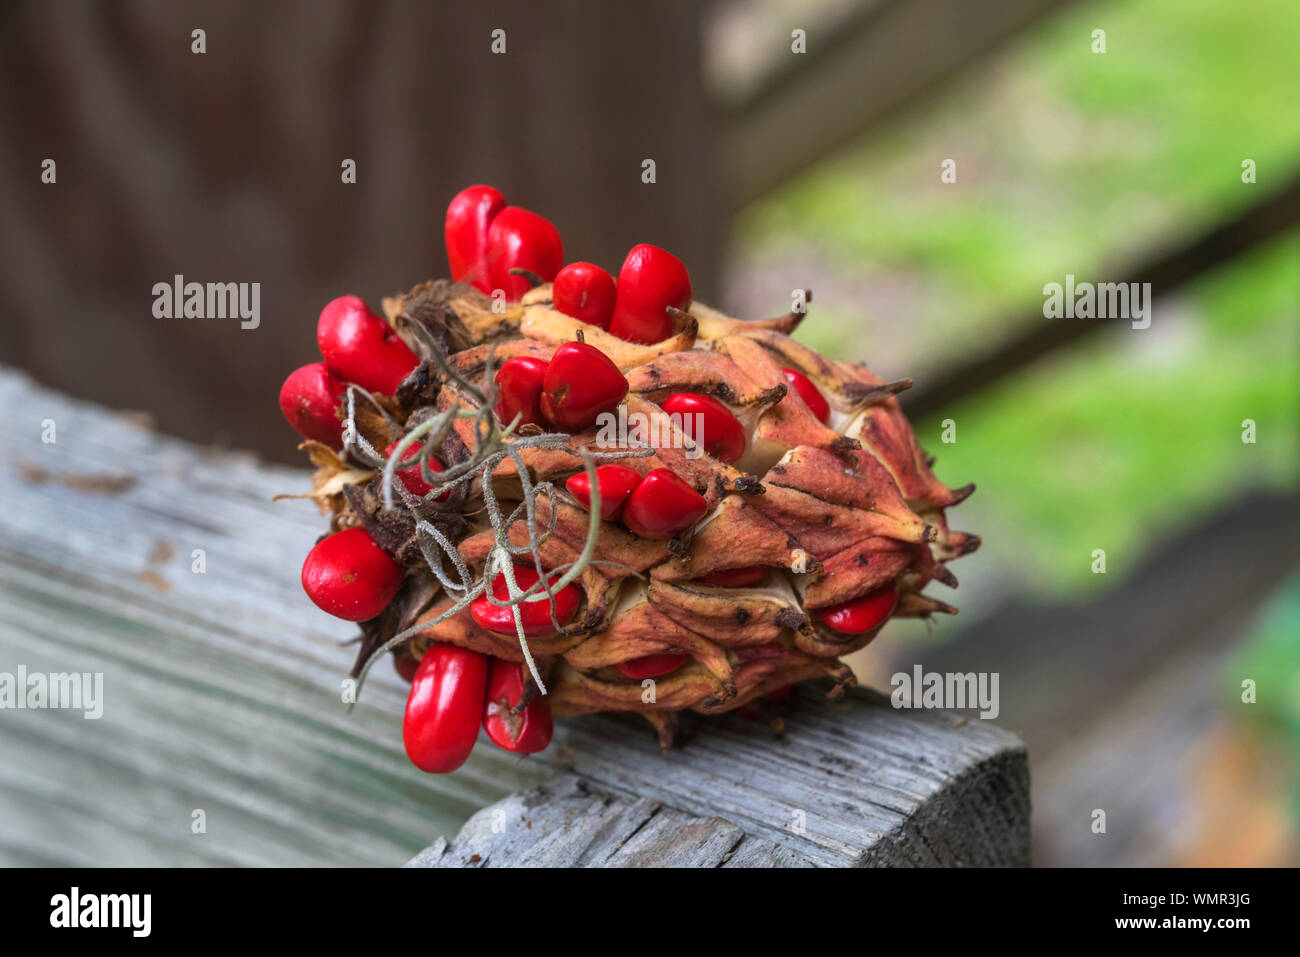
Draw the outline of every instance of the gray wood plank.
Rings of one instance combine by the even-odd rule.
[[[827,702],[816,687],[800,687],[785,714],[785,731],[775,739],[762,724],[732,716],[716,716],[687,723],[693,734],[683,749],[662,753],[637,717],[591,716],[563,722],[557,729],[556,744],[542,757],[572,771],[596,792],[684,811],[696,822],[718,817],[802,861],[821,866],[1009,866],[1029,863],[1029,784],[1025,747],[1015,736],[984,721],[959,719],[947,712],[895,711],[884,696],[859,689],[837,702]],[[481,836],[472,831],[457,838],[474,842]]]
[[[697,817],[643,798],[619,798],[598,793],[578,776],[566,775],[554,781],[509,797],[473,816],[453,841],[440,840],[409,862],[408,867],[586,866],[591,867],[688,866],[693,867],[759,866],[810,866],[807,858],[752,835],[720,817]]]
[[[784,735],[774,740],[763,725],[732,717],[692,721],[689,746],[664,755],[641,718],[596,716],[561,722],[551,749],[525,760],[485,745],[456,775],[426,776],[409,766],[401,750],[399,717],[406,689],[388,668],[378,668],[361,704],[349,715],[339,699],[339,682],[350,664],[353,627],[320,614],[301,593],[300,559],[325,525],[306,501],[271,503],[272,494],[305,488],[307,474],[162,438],[102,409],[39,388],[18,373],[0,370],[0,617],[0,670],[103,672],[105,715],[95,722],[68,711],[0,711],[0,863],[89,864],[399,864],[494,801],[534,802],[532,813],[543,814],[537,795],[511,796],[564,774],[582,780],[582,793],[556,784],[573,831],[517,846],[531,862],[712,865],[1015,864],[1028,858],[1028,795],[1024,747],[1013,735],[977,720],[958,726],[949,714],[894,711],[881,696],[863,693],[829,704],[810,688],[793,697]],[[437,844],[441,858],[488,837],[470,826],[459,838]],[[206,833],[190,830],[195,808],[207,813]],[[205,551],[206,573],[191,571],[193,549]],[[57,442],[41,442],[44,420],[55,422]],[[87,482],[94,475],[129,476],[131,481]],[[487,842],[497,863],[506,860],[503,845]]]
[[[0,371],[0,609],[0,670],[104,672],[104,716],[92,721],[70,711],[0,711],[0,864],[101,865],[229,864],[234,865],[399,865],[440,833],[453,833],[481,806],[554,774],[552,768],[485,747],[456,775],[431,778],[409,765],[402,750],[399,721],[406,688],[388,667],[377,668],[356,711],[347,714],[339,698],[339,683],[351,664],[353,627],[322,614],[301,594],[300,559],[326,526],[311,504],[303,501],[271,502],[272,495],[306,488],[307,471],[259,465],[249,457],[211,452],[153,434],[107,411],[36,387],[21,374]],[[95,474],[133,475],[133,485],[115,494],[79,491],[64,484]],[[191,573],[191,552],[198,547],[206,552],[206,574]],[[191,833],[193,810],[206,811],[206,833]],[[41,443],[42,421],[54,421],[56,443]]]

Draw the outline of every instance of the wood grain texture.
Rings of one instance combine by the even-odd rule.
[[[37,388],[17,373],[0,370],[0,593],[0,670],[104,672],[104,716],[92,721],[70,711],[0,711],[0,864],[97,865],[399,865],[440,833],[452,833],[481,806],[554,773],[545,766],[482,747],[457,775],[431,778],[409,765],[402,750],[399,719],[406,691],[390,667],[380,666],[351,715],[338,694],[354,652],[340,645],[355,629],[317,611],[303,595],[298,579],[301,557],[326,527],[310,502],[271,502],[273,494],[303,490],[306,471],[260,465],[246,457],[210,454],[144,430],[102,409]],[[97,474],[132,475],[135,484],[116,495],[75,491],[63,483]],[[206,834],[190,832],[194,809],[206,811]],[[206,552],[206,574],[192,574],[192,550]],[[56,443],[41,443],[42,420],[56,424]]]
[[[410,867],[499,867],[503,866],[616,867],[662,866],[693,867],[762,866],[811,866],[806,858],[763,839],[750,836],[738,826],[719,817],[697,817],[644,798],[617,798],[595,792],[582,778],[566,774],[556,781],[513,795],[473,816],[453,842],[441,838],[406,865]]]
[[[377,668],[359,706],[349,715],[338,694],[353,653],[341,645],[355,630],[311,607],[298,584],[299,561],[326,524],[306,501],[271,502],[272,494],[305,488],[306,473],[203,450],[155,434],[109,412],[36,387],[22,375],[0,369],[0,632],[0,671],[103,672],[104,715],[93,721],[72,710],[0,711],[0,864],[398,864],[470,821],[456,841],[441,841],[437,859],[510,861],[506,846],[491,831],[491,805],[546,826],[534,836],[524,828],[511,846],[521,862],[720,865],[1019,864],[1028,860],[1028,786],[1024,747],[1016,737],[978,720],[959,725],[944,713],[896,711],[881,696],[863,692],[831,704],[810,688],[792,697],[782,737],[736,717],[688,721],[689,746],[665,755],[640,717],[593,716],[561,723],[549,751],[525,760],[484,745],[456,775],[428,777],[410,766],[402,753],[399,717],[406,689],[387,666]],[[190,830],[195,809],[206,813],[206,833]],[[194,549],[204,551],[205,573],[192,571]],[[40,441],[45,422],[54,422],[56,442]],[[527,790],[561,776],[546,792]]]
[[[816,866],[1015,866],[1029,863],[1029,783],[1025,748],[1018,738],[986,722],[956,720],[947,712],[898,711],[880,694],[859,689],[837,702],[827,702],[816,682],[800,687],[784,713],[785,731],[776,738],[761,724],[733,716],[687,719],[689,737],[685,748],[662,753],[638,716],[591,716],[560,723],[553,747],[540,757],[574,773],[599,794],[649,802],[598,812],[623,822],[662,806],[689,814],[694,826],[712,834],[706,821],[718,817],[768,845]],[[450,849],[482,846],[482,830],[468,826]],[[546,821],[573,820],[571,795],[563,794],[559,812],[545,814]],[[578,822],[579,833],[554,840],[562,850],[583,845],[586,822]],[[496,841],[490,845],[499,864],[506,848]],[[677,844],[668,844],[665,853],[680,854]],[[703,864],[716,847],[701,850]],[[508,812],[518,794],[500,806]],[[757,865],[769,859],[761,853],[753,858]],[[533,853],[526,841],[520,853]],[[591,853],[611,847],[607,841]],[[725,843],[723,830],[714,839]]]

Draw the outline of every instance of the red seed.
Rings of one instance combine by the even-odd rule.
[[[523,665],[494,658],[491,663],[487,683],[487,691],[482,723],[491,740],[504,749],[514,753],[529,754],[542,751],[549,745],[553,734],[553,722],[550,704],[546,697],[537,693],[517,715],[511,711],[523,697],[525,685]]]
[[[628,392],[627,380],[614,363],[601,351],[586,343],[570,341],[556,350],[546,369],[540,403],[543,416],[557,428],[569,432],[580,432],[595,424],[599,416],[618,407]]]
[[[609,329],[612,334],[629,341],[641,343],[657,343],[673,334],[674,318],[666,311],[670,307],[685,309],[690,303],[692,296],[689,274],[681,261],[665,250],[649,244],[639,244],[629,251],[620,271],[617,284],[617,297]]]
[[[794,690],[794,684],[780,687],[761,696],[764,700],[774,703],[779,703],[787,699]],[[747,719],[760,719],[764,716],[756,708],[749,704],[745,704],[735,709],[735,715]]]
[[[464,189],[453,198],[446,212],[444,232],[445,241],[452,279],[469,283],[489,295],[492,289],[487,272],[488,234],[491,221],[507,206],[504,197],[494,186],[476,185]]]
[[[471,601],[470,611],[475,622],[481,627],[496,634],[516,636],[517,632],[511,608],[494,605],[483,595]],[[541,592],[539,601],[525,600],[518,604],[525,637],[532,638],[555,634],[555,629],[551,615],[551,602],[547,600],[545,593]],[[562,625],[567,624],[577,612],[580,602],[580,593],[576,585],[568,584],[554,594],[555,619]],[[539,581],[540,577],[533,567],[517,564],[514,569],[516,583],[521,591],[526,591]],[[499,573],[494,580],[491,593],[499,600],[509,599],[509,591],[504,573]],[[551,581],[557,580],[559,576],[547,576]]]
[[[368,390],[391,395],[405,378],[418,364],[418,359],[385,320],[371,312],[358,296],[342,296],[328,303],[320,314],[317,330],[318,346],[329,370],[341,380],[358,385]]]
[[[814,383],[805,375],[797,370],[790,368],[782,368],[783,374],[786,379],[814,415],[823,423],[828,423],[830,415],[830,406],[824,396]]]
[[[343,424],[336,411],[345,388],[328,370],[323,361],[303,366],[289,375],[280,389],[279,402],[281,410],[287,420],[303,437],[320,442],[336,450],[342,449]]]
[[[627,499],[642,479],[641,474],[632,468],[617,464],[604,464],[595,469],[597,483],[601,498],[601,516],[603,520],[614,521],[620,516]],[[585,509],[590,510],[590,482],[585,471],[568,478],[566,488]]]
[[[522,416],[519,425],[531,424],[544,425],[541,403],[542,384],[548,365],[547,361],[534,357],[521,356],[507,359],[493,377],[498,389],[498,399],[494,409],[497,417],[503,426],[511,424],[517,414]]]
[[[744,428],[738,419],[724,404],[709,396],[695,393],[678,393],[663,400],[661,406],[666,413],[681,416],[681,427],[684,433],[700,444],[709,455],[723,462],[735,462],[743,455],[746,447],[746,437]],[[702,435],[696,435],[696,427],[702,422]],[[696,415],[703,416],[697,421]]]
[[[412,682],[419,665],[419,660],[407,651],[393,653],[393,662],[394,668],[398,675],[409,684]]]
[[[614,668],[625,677],[635,680],[658,677],[676,670],[688,660],[689,656],[684,654],[661,654],[645,656],[616,664]]]
[[[602,267],[586,262],[575,262],[564,267],[555,277],[553,287],[553,300],[556,310],[584,322],[607,329],[613,313],[617,291],[614,279]]]
[[[885,622],[897,607],[899,597],[897,584],[892,582],[867,594],[840,604],[816,610],[815,613],[821,621],[836,631],[846,634],[860,635],[873,630]]]
[[[755,565],[720,571],[699,577],[697,581],[707,584],[724,587],[741,587],[755,585],[763,581],[766,575],[766,567]]]
[[[764,698],[775,703],[779,703],[789,698],[795,687],[792,683],[773,690],[764,695]]]
[[[375,617],[388,605],[400,587],[404,572],[403,568],[378,546],[364,528],[354,527],[333,534],[319,541],[307,555],[302,568],[302,584],[309,598],[324,611],[348,621],[364,621]]]
[[[395,474],[411,494],[422,498],[432,490],[432,486],[424,480],[418,461],[416,464],[406,468],[396,470]],[[423,445],[417,442],[408,447],[402,458],[403,462],[418,457]],[[443,466],[432,454],[428,459],[428,466],[431,472],[443,472]],[[391,456],[398,443],[395,441],[387,446],[384,452],[385,456]],[[434,500],[444,501],[450,492],[444,492]]]
[[[482,718],[488,673],[488,658],[481,653],[444,643],[435,643],[424,653],[414,677],[408,697],[403,720],[403,739],[407,755],[416,766],[429,773],[448,773],[464,764],[474,747]]]
[[[646,475],[628,498],[623,511],[622,522],[629,529],[644,538],[657,539],[668,539],[691,527],[708,512],[708,501],[668,468],[656,468]]]
[[[503,289],[508,300],[517,301],[533,287],[527,278],[509,273],[512,268],[524,268],[536,274],[544,282],[550,282],[555,278],[564,262],[562,240],[556,227],[540,215],[519,207],[507,206],[493,218],[488,231],[488,276],[492,290]]]

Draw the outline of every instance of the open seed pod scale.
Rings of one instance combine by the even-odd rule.
[[[281,390],[281,406],[315,467],[311,496],[330,517],[330,532],[308,553],[303,587],[321,609],[361,624],[356,679],[387,653],[412,684],[403,729],[407,752],[427,772],[452,771],[468,757],[482,725],[496,744],[523,754],[543,749],[551,739],[552,717],[603,711],[638,711],[654,725],[664,748],[677,743],[680,712],[760,711],[798,681],[829,677],[831,695],[854,681],[842,658],[868,644],[891,617],[926,617],[955,608],[922,592],[932,580],[956,587],[946,563],[977,548],[978,537],[949,529],[945,510],[972,492],[938,482],[895,398],[911,381],[884,382],[860,364],[827,358],[791,339],[803,311],[759,321],[736,320],[692,299],[686,268],[668,252],[645,244],[633,248],[616,279],[595,264],[565,263],[559,233],[543,218],[506,202],[491,186],[459,193],[448,209],[446,232],[452,280],[432,280],[384,301],[382,318],[353,295],[328,303],[317,327],[323,360],[293,372]]]

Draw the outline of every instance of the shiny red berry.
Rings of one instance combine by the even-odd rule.
[[[708,501],[668,468],[656,468],[646,475],[627,499],[622,516],[623,525],[642,537],[653,539],[668,539],[691,527],[708,512]]]
[[[419,660],[407,650],[393,653],[393,662],[394,668],[398,675],[409,684],[412,682],[419,665]]]
[[[488,674],[488,658],[481,653],[444,643],[434,643],[424,654],[415,673],[404,713],[402,729],[406,754],[416,766],[429,773],[449,773],[464,764],[475,746],[482,718]]]
[[[613,667],[626,678],[637,680],[658,677],[675,671],[687,661],[690,656],[683,654],[660,654],[645,656],[616,664]]]
[[[815,611],[818,618],[835,631],[855,635],[872,631],[886,621],[897,607],[899,597],[897,584],[893,582],[855,599]]]
[[[282,386],[279,395],[280,408],[288,422],[305,438],[320,442],[336,450],[342,449],[343,424],[336,411],[346,387],[328,371],[324,363],[318,362],[301,367],[289,375]]]
[[[612,463],[598,466],[595,470],[601,501],[601,519],[613,522],[621,515],[625,502],[642,479],[641,473],[629,467]],[[585,471],[573,476],[566,481],[566,488],[583,507],[590,510],[591,499],[589,479]]]
[[[566,266],[556,275],[553,285],[553,302],[556,310],[586,323],[608,329],[613,312],[617,291],[614,279],[602,267],[586,262],[575,262]]]
[[[402,567],[380,548],[362,527],[353,527],[333,534],[319,541],[307,555],[302,568],[302,584],[309,598],[324,611],[349,621],[364,621],[373,618],[383,611],[399,589],[404,573]]]
[[[580,432],[595,424],[599,416],[617,408],[628,392],[628,383],[622,372],[603,352],[586,343],[571,342],[563,345],[554,353],[545,372],[541,397],[541,411],[545,418],[558,429],[569,432]]]
[[[783,374],[787,381],[808,407],[811,412],[823,423],[828,423],[830,415],[830,407],[825,397],[813,382],[805,375],[797,370],[790,368],[782,368]]]
[[[618,276],[616,302],[609,329],[612,334],[629,341],[641,343],[657,343],[673,334],[674,318],[666,311],[670,307],[685,309],[690,303],[692,295],[689,275],[681,261],[665,250],[649,244],[639,244],[629,251]]]
[[[562,239],[556,227],[543,217],[521,207],[507,206],[493,218],[488,231],[488,276],[492,289],[503,289],[509,301],[517,301],[533,287],[527,278],[509,273],[511,269],[522,268],[533,272],[544,282],[551,282],[556,276],[564,262]]]
[[[490,664],[485,705],[482,721],[484,729],[493,742],[504,749],[514,753],[529,754],[542,751],[549,745],[553,734],[553,720],[548,698],[536,693],[526,706],[517,714],[512,711],[522,698],[525,687],[525,668],[521,664],[494,658]]]
[[[498,398],[494,410],[498,419],[503,426],[509,425],[517,414],[521,416],[519,425],[532,424],[544,426],[545,422],[541,406],[541,396],[548,361],[534,357],[518,356],[506,360],[497,371],[494,378],[498,391]]]
[[[708,454],[721,461],[729,463],[734,462],[742,456],[746,447],[746,437],[744,428],[738,419],[723,403],[709,396],[695,393],[678,393],[667,398],[661,404],[662,409],[671,415],[680,415],[682,431],[701,445]],[[702,425],[702,434],[696,434],[698,425]]]
[[[492,604],[484,595],[471,601],[470,609],[472,617],[479,626],[496,634],[516,636],[517,632],[511,608]],[[525,636],[529,638],[547,636],[555,633],[551,612],[551,604],[544,592],[539,592],[540,600],[527,599],[518,604]],[[580,592],[575,584],[567,584],[554,595],[555,618],[562,625],[567,624],[577,612],[580,602]],[[521,591],[527,591],[541,578],[533,567],[518,564],[514,569],[516,583]],[[509,590],[504,573],[499,573],[494,580],[491,593],[499,600],[509,599]],[[559,576],[548,576],[548,580],[555,580]]]
[[[432,490],[432,486],[424,480],[418,460],[414,465],[396,470],[395,475],[412,495],[422,498]],[[402,457],[403,462],[417,458],[423,446],[417,442],[408,447]],[[433,472],[443,472],[443,466],[432,454],[428,459],[429,470]],[[389,444],[384,451],[385,456],[391,456],[398,443],[396,441]],[[450,492],[444,492],[435,500],[442,501],[446,499]]]
[[[368,390],[391,395],[405,378],[418,364],[418,359],[384,319],[372,313],[358,296],[342,296],[328,303],[319,315],[317,338],[321,354],[330,371],[341,380],[358,385]]]
[[[491,294],[492,289],[487,272],[488,233],[491,222],[507,205],[504,196],[492,186],[477,185],[466,188],[456,195],[448,206],[445,219],[444,236],[452,279],[469,283],[485,293]]]

